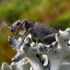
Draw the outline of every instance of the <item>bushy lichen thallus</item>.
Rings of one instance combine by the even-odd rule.
[[[39,22],[34,22],[33,20],[23,19],[24,20],[19,20],[15,22],[15,23],[10,26],[10,30],[15,33],[16,38],[14,38],[10,36],[8,36],[8,41],[11,46],[17,51],[17,53],[12,59],[13,62],[18,62],[22,60],[23,58],[27,58],[26,59],[31,65],[33,70],[60,70],[61,68],[62,63],[65,57],[69,55],[70,50],[68,40],[69,42],[70,34],[70,28],[69,28],[64,31],[58,30],[60,31],[55,30],[55,29],[48,26],[46,26],[43,24]],[[41,56],[44,55],[48,56],[48,61],[47,58],[46,59],[46,60],[42,59],[46,57],[43,57]],[[19,34],[18,31],[21,30],[21,31]],[[36,40],[33,38],[37,38],[37,40]],[[23,68],[22,69],[20,68],[20,70],[22,70]],[[46,44],[46,45],[44,44],[45,42]],[[48,63],[46,63],[47,60]],[[19,66],[21,67],[23,65]],[[25,70],[27,70],[27,69],[23,69]],[[19,67],[17,68],[19,69]],[[15,68],[14,70],[16,70]],[[32,35],[29,35],[30,34]],[[48,44],[50,45],[47,45]]]
[[[55,37],[56,41],[51,43],[50,45],[44,45],[44,44],[40,42],[38,43],[34,42],[30,43],[30,38],[28,37],[26,37],[21,47],[17,53],[12,59],[12,61],[17,62],[24,58],[25,56],[26,58],[29,62],[34,70],[49,70],[47,69],[52,70],[60,70],[62,65],[62,63],[65,58],[65,57],[69,55],[70,49],[68,42],[70,38],[70,28],[69,28],[64,31],[59,30],[59,32],[55,34]],[[8,37],[8,41],[12,46],[13,48],[13,45],[15,49],[19,48],[17,47],[19,43],[20,44],[22,42],[18,42],[20,41],[12,38],[13,37]],[[42,59],[41,55],[47,55],[48,57],[49,62],[47,66],[46,67],[42,65],[46,62],[44,60],[42,63]],[[15,45],[16,43],[16,47]]]

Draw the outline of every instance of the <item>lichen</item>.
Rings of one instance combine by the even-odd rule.
[[[21,37],[18,38],[21,38],[21,39],[18,39],[18,40],[14,38],[9,36],[8,39],[9,44],[15,49],[17,53],[12,59],[12,63],[10,65],[7,63],[6,62],[2,63],[1,69],[4,70],[50,70],[48,69],[53,70],[58,70],[62,69],[61,70],[65,70],[65,66],[64,65],[64,69],[62,68],[63,66],[62,64],[64,59],[65,59],[66,56],[69,56],[70,51],[70,47],[68,45],[68,41],[70,37],[70,29],[66,29],[65,31],[58,30],[60,31],[55,35],[56,41],[52,43],[49,45],[44,45],[43,43],[39,42],[32,42],[34,41],[30,42],[31,37],[29,36],[26,37],[23,43],[19,49],[18,46],[21,42],[22,41],[22,38]]]

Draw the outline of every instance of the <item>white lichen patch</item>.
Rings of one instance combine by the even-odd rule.
[[[6,62],[2,63],[2,65],[1,69],[4,70],[61,70],[59,69],[64,70],[66,70],[64,69],[61,69],[63,63],[63,59],[64,61],[66,57],[70,55],[69,52],[70,54],[70,48],[68,44],[70,37],[70,28],[69,28],[64,31],[59,30],[59,32],[55,34],[56,41],[51,43],[50,45],[44,45],[43,43],[39,42],[40,43],[36,42],[32,42],[34,41],[30,42],[31,37],[32,38],[31,36],[27,36],[24,41],[22,45],[21,45],[19,49],[17,49],[22,40],[22,37],[19,37],[18,40],[12,37],[8,37],[8,41],[12,47],[13,48],[16,50],[17,54],[12,58],[12,62],[10,66],[7,62],[6,64]],[[67,67],[66,69],[67,70]]]

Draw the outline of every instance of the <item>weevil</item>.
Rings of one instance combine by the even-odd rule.
[[[30,33],[32,34],[32,39],[35,38],[37,38],[39,42],[44,42],[48,44],[51,44],[54,40],[55,42],[55,33],[59,32],[55,29],[49,26],[43,24],[43,23],[32,21],[34,20],[24,19],[21,20],[18,20],[12,24],[10,28],[11,32],[15,32],[15,35],[17,35],[19,30],[21,30],[25,32],[23,33],[24,35],[23,41],[21,42],[20,47],[23,42],[26,36]]]

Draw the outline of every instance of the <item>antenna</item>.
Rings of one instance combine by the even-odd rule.
[[[0,31],[1,31],[3,27],[7,27],[10,28],[11,24],[6,20],[1,23]],[[0,32],[1,35],[5,30],[6,32],[6,29],[2,32]]]

